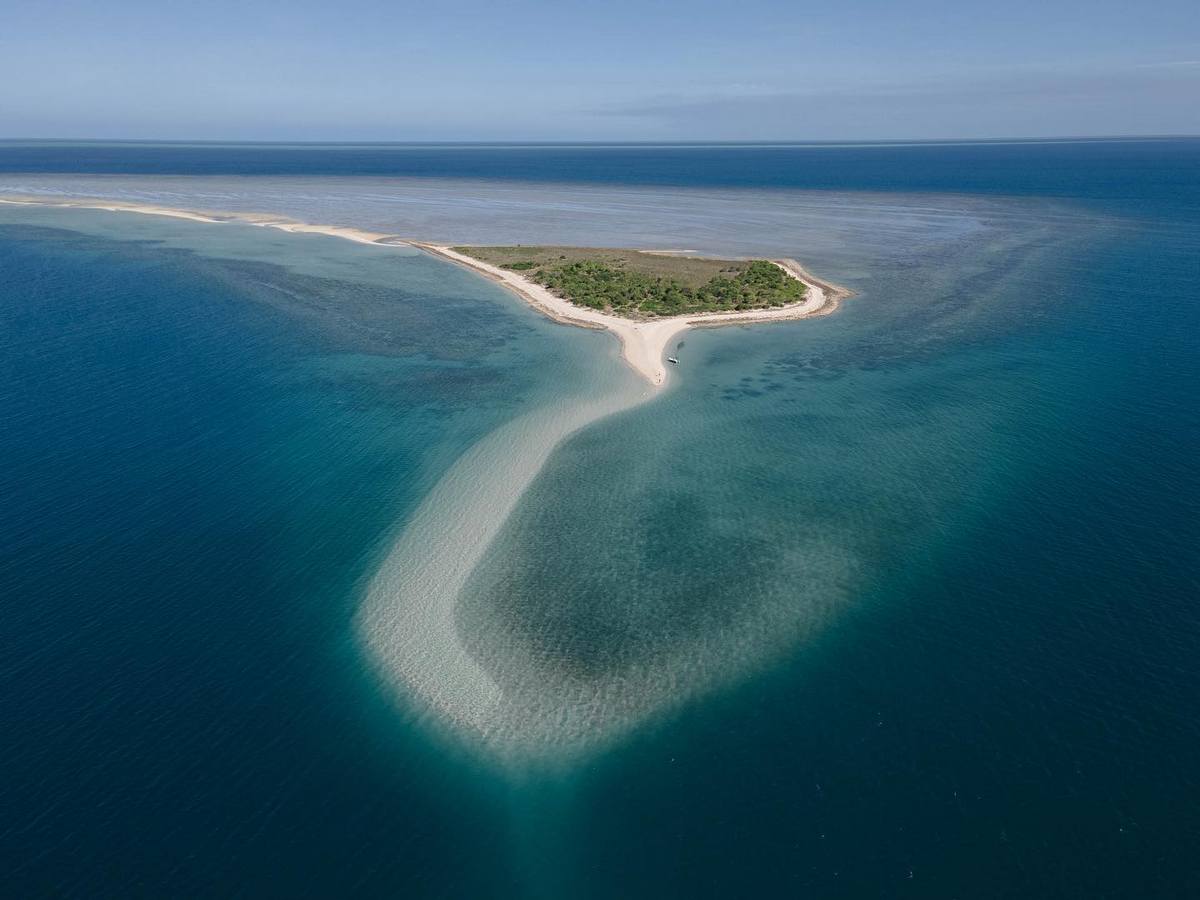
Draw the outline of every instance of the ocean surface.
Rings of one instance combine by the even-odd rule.
[[[611,335],[556,325],[472,273],[405,248],[128,213],[0,203],[0,849],[5,895],[84,897],[1192,897],[1200,888],[1200,140],[885,145],[447,146],[178,145],[0,142],[0,198],[99,198],[211,211],[266,212],[432,240],[636,246],[793,257],[858,294],[825,319],[683,333],[668,389],[652,397],[622,363]]]

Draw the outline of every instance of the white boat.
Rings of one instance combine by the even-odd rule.
[[[668,357],[667,360],[670,363],[674,364],[678,364],[678,359],[674,357]]]

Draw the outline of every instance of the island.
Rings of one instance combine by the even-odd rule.
[[[706,257],[689,250],[616,249],[557,246],[463,246],[438,244],[352,226],[311,224],[275,214],[201,211],[100,198],[53,198],[15,195],[0,198],[0,203],[103,210],[180,218],[209,223],[239,223],[298,233],[324,234],[378,247],[411,247],[466,267],[502,285],[550,318],[565,324],[610,331],[620,339],[623,357],[630,367],[656,389],[667,381],[665,354],[668,343],[685,329],[799,319],[831,313],[852,291],[816,277],[793,259],[727,259]]]
[[[690,251],[671,251],[553,246],[452,246],[410,241],[410,245],[469,268],[505,286],[545,314],[563,323],[613,331],[621,341],[624,360],[656,388],[666,383],[665,348],[684,329],[803,318],[832,312],[850,291],[816,278],[793,259],[724,259],[701,256]]]
[[[808,286],[769,260],[725,260],[678,253],[595,248],[503,246],[499,247],[453,247],[454,251],[524,276],[574,304],[636,319],[693,313],[738,311],[775,308],[803,301]]]

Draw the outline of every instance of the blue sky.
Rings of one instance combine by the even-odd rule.
[[[341,3],[111,0],[107,2],[0,0],[0,137],[316,140],[810,140],[1200,133],[1200,1],[1153,0],[1139,4],[1106,0],[850,2],[574,2],[457,0],[453,3],[346,0]]]

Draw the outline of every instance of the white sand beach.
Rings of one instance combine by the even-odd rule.
[[[707,313],[656,319],[636,320],[575,305],[518,273],[495,266],[458,252],[447,246],[411,241],[411,245],[479,272],[513,291],[539,310],[557,321],[589,328],[602,328],[613,332],[621,341],[624,360],[638,373],[656,387],[665,384],[667,374],[664,354],[673,337],[690,328],[800,319],[832,312],[849,291],[812,277],[796,260],[784,259],[771,261],[808,287],[805,299],[799,303],[772,309],[722,313]]]

